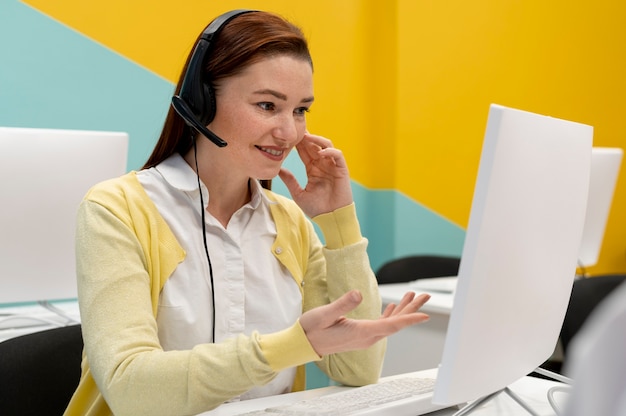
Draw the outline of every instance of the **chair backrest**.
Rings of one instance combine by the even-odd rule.
[[[435,277],[457,276],[460,263],[460,257],[445,256],[437,255],[415,255],[398,258],[390,261],[381,266],[375,274],[379,284],[410,282],[417,279]]]
[[[611,274],[579,279],[574,281],[570,300],[564,320],[560,335],[564,356],[564,361],[567,360],[567,354],[569,345],[571,341],[577,334],[593,310],[612,292],[621,284],[626,280],[626,274]]]
[[[80,380],[83,343],[80,325],[73,325],[38,332],[13,338],[0,343],[0,415],[8,416],[13,415],[62,415]]]

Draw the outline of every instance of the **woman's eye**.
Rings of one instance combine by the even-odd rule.
[[[260,108],[266,111],[271,111],[275,109],[275,107],[273,103],[269,102],[261,102],[257,104]]]
[[[297,108],[294,112],[296,115],[303,116],[308,112],[309,112],[309,108],[307,107],[299,107],[301,108]]]

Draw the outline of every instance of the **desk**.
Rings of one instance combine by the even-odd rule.
[[[59,309],[61,313],[67,315],[67,318],[50,310],[39,304],[35,303],[31,303],[19,305],[0,305],[0,342],[19,336],[52,328],[80,322],[80,317],[77,300],[70,300],[68,301],[61,301],[49,302],[53,307]]]
[[[435,368],[440,364],[454,297],[453,293],[442,293],[430,292],[431,298],[423,307],[422,311],[429,314],[430,318],[428,322],[406,328],[388,338],[388,344],[382,371],[382,376],[389,376],[404,373]],[[410,283],[401,283],[397,284],[386,284],[378,286],[382,298],[383,308],[390,303],[398,303],[406,292],[416,290],[412,288]]]
[[[227,403],[212,411],[203,413],[198,416],[233,416],[252,411],[264,409],[268,407],[289,404],[297,401],[321,396],[346,389],[346,387],[334,386],[275,396],[239,402]],[[530,377],[524,377],[511,385],[510,389],[518,395],[539,415],[552,416],[556,414],[550,405],[547,398],[547,391],[552,387],[562,385],[556,382]],[[509,397],[505,394],[501,394],[480,406],[470,415],[481,416],[505,416],[523,415],[528,416],[527,412]],[[453,414],[458,408],[447,408],[428,414],[428,416],[448,416]],[[431,377],[437,372],[431,369],[413,373],[419,377]],[[564,395],[560,398],[556,395],[557,400],[562,406]]]

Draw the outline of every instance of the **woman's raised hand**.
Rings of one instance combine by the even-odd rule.
[[[352,290],[330,304],[307,311],[300,317],[300,323],[315,351],[321,356],[330,354],[367,348],[382,339],[397,332],[405,327],[423,322],[429,319],[427,314],[417,311],[431,298],[427,293],[417,296],[412,292],[407,292],[398,305],[392,304],[388,305],[380,318],[373,320],[359,320],[347,318],[346,314],[357,307],[362,302],[362,295],[356,290]]]
[[[313,135],[307,132],[302,140],[296,146],[299,156],[305,165],[307,177],[307,185],[303,188],[299,185],[295,177],[291,172],[284,168],[280,170],[279,175],[287,187],[293,199],[307,215],[311,218],[321,214],[330,212],[353,203],[353,198],[349,174],[346,162],[342,152],[332,146],[332,142],[324,137]]]

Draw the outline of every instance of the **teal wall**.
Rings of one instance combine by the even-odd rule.
[[[0,54],[2,61],[0,68],[0,126],[123,131],[129,133],[130,141],[128,164],[129,169],[135,169],[141,166],[149,154],[159,134],[173,89],[171,83],[69,28],[14,0],[0,0]]]

